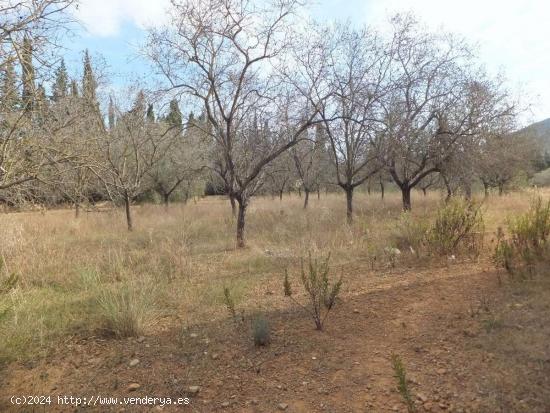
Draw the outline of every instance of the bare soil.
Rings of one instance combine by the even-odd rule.
[[[4,367],[0,377],[0,412],[39,411],[109,411],[270,412],[285,411],[295,413],[330,412],[407,412],[406,406],[397,390],[391,362],[392,353],[399,355],[405,365],[410,389],[418,412],[550,412],[550,326],[548,322],[550,295],[548,282],[516,285],[478,264],[454,265],[436,269],[386,275],[346,293],[330,317],[323,332],[315,331],[313,323],[299,308],[292,306],[268,313],[272,329],[272,343],[267,347],[255,348],[251,338],[249,321],[235,324],[228,318],[189,326],[183,328],[167,323],[154,334],[142,338],[70,337],[49,356],[33,362],[13,363]],[[190,396],[190,405],[181,407],[95,406],[76,407],[53,405],[34,409],[10,405],[9,396],[30,394],[93,396]],[[266,299],[283,301],[282,288],[266,286]],[[201,386],[197,394],[191,394],[188,386]],[[138,390],[128,390],[131,383],[139,383]],[[131,359],[139,359],[138,365],[129,367]]]

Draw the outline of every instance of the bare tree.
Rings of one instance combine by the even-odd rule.
[[[102,134],[98,134],[94,141],[96,146],[94,150],[98,155],[97,163],[92,169],[96,175],[103,183],[110,197],[115,201],[122,201],[125,207],[127,227],[129,231],[133,231],[133,219],[130,207],[137,197],[149,189],[149,177],[156,166],[163,161],[171,150],[175,141],[170,134],[173,128],[161,128],[150,124],[146,117],[146,100],[144,92],[140,91],[135,94],[134,104],[131,109],[126,111],[115,103],[116,124],[114,128]]]
[[[147,53],[169,82],[171,91],[185,94],[195,100],[197,106],[205,111],[206,118],[213,128],[211,133],[227,175],[227,189],[230,196],[238,202],[237,231],[237,247],[245,246],[245,217],[250,198],[262,184],[266,165],[299,142],[301,134],[312,124],[317,112],[313,109],[305,119],[303,111],[307,99],[283,82],[276,63],[281,62],[285,54],[291,47],[294,14],[300,4],[299,0],[274,0],[262,2],[252,2],[245,0],[191,0],[173,2],[170,24],[167,28],[151,31]],[[246,131],[251,127],[254,117],[262,125],[268,120],[273,126],[285,111],[289,111],[291,127],[284,131],[274,128],[265,132],[270,137],[259,144],[250,146],[253,136]]]
[[[387,92],[387,77],[390,61],[377,36],[366,29],[357,31],[339,25],[336,29],[325,29],[319,35],[318,42],[328,49],[326,57],[328,64],[326,74],[329,88],[333,93],[323,106],[322,113],[336,176],[336,184],[342,188],[346,194],[348,223],[352,223],[353,211],[353,190],[379,171],[380,167],[378,160],[377,136],[380,128],[381,114],[380,100]]]
[[[441,171],[468,139],[480,140],[481,135],[496,119],[514,116],[514,106],[508,103],[507,94],[475,68],[471,51],[465,43],[445,33],[432,34],[421,28],[416,21],[409,16],[398,16],[393,19],[394,35],[391,42],[393,91],[385,101],[386,118],[383,158],[389,173],[402,191],[403,210],[411,210],[411,189],[417,186],[427,176]]]

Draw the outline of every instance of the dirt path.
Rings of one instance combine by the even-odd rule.
[[[272,343],[269,347],[256,349],[251,343],[245,326],[235,327],[231,322],[213,323],[188,330],[171,329],[142,339],[108,340],[93,338],[86,340],[72,340],[60,346],[57,354],[34,365],[10,365],[0,381],[0,411],[109,411],[270,412],[283,411],[301,413],[324,412],[362,412],[407,411],[402,399],[396,391],[391,362],[392,353],[400,356],[406,368],[410,386],[418,411],[475,412],[515,411],[536,412],[550,411],[544,404],[547,393],[536,399],[507,399],[506,388],[494,385],[494,372],[521,377],[533,370],[519,362],[502,367],[497,350],[494,354],[486,348],[488,333],[486,317],[505,292],[493,272],[481,272],[473,274],[423,280],[412,276],[409,284],[349,297],[331,315],[325,332],[314,332],[312,322],[299,309],[271,314]],[[91,406],[80,408],[57,405],[57,394],[89,397],[93,395],[137,397],[151,396],[190,397],[190,405],[182,407]],[[51,405],[42,410],[15,408],[9,403],[9,395],[46,394],[56,395]],[[534,381],[549,375],[549,363],[543,361],[547,354],[543,348],[542,363]],[[129,391],[130,383],[139,383],[137,390]],[[189,386],[201,386],[197,393],[190,392]],[[137,366],[129,367],[129,361],[139,359]],[[548,382],[535,383],[544,389]],[[539,338],[546,343],[548,335]]]

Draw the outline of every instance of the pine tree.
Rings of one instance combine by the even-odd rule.
[[[108,117],[108,125],[110,130],[112,130],[115,128],[116,122],[114,105],[111,95],[109,98]]]
[[[66,97],[68,93],[69,85],[69,80],[67,71],[64,60],[61,60],[60,66],[55,73],[55,80],[52,91],[53,99],[56,102]]]
[[[23,43],[21,54],[22,84],[23,83],[22,97],[23,105],[26,111],[33,110],[35,86],[35,74],[33,64],[33,51],[31,39],[25,36]]]
[[[97,103],[96,98],[97,81],[96,81],[92,66],[91,61],[88,50],[86,50],[84,56],[83,64],[84,66],[82,84],[82,95],[85,100],[90,103],[95,104]]]
[[[166,118],[167,123],[172,127],[181,128],[182,124],[182,116],[177,100],[174,99],[170,101],[169,108],[169,112],[167,117]]]
[[[1,81],[0,92],[0,100],[3,110],[10,112],[14,111],[18,109],[20,104],[20,100],[17,88],[17,82],[15,69],[14,64],[12,58],[6,61],[2,75]]]
[[[149,104],[147,110],[146,117],[149,122],[155,122],[155,117],[153,104]]]

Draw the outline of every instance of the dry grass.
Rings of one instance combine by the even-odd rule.
[[[265,292],[281,288],[284,267],[296,271],[301,258],[310,251],[318,256],[332,253],[331,267],[345,274],[344,294],[364,283],[364,277],[373,276],[393,267],[426,266],[431,264],[406,252],[396,259],[387,255],[387,248],[396,245],[395,233],[401,219],[400,194],[389,193],[383,202],[375,193],[371,196],[358,194],[355,199],[356,219],[352,226],[346,225],[344,195],[334,194],[311,200],[310,208],[303,211],[300,197],[288,197],[281,202],[277,199],[265,198],[254,199],[248,213],[247,232],[248,248],[235,251],[234,224],[228,201],[223,198],[208,198],[184,205],[173,205],[167,210],[162,206],[147,205],[135,208],[136,231],[126,232],[122,211],[83,214],[77,221],[70,210],[58,210],[41,213],[4,214],[0,216],[0,253],[5,263],[1,277],[15,272],[19,277],[17,286],[0,297],[0,360],[25,358],[47,350],[60,338],[69,334],[100,334],[107,329],[118,335],[136,334],[180,323],[189,325],[200,321],[224,316],[223,289],[229,287],[237,308],[260,309]],[[488,199],[484,206],[486,233],[492,234],[505,222],[507,215],[527,209],[531,195],[527,191]],[[432,193],[425,197],[417,193],[413,198],[413,219],[430,219],[441,200],[440,194]],[[134,318],[123,315],[124,311],[139,312]]]

